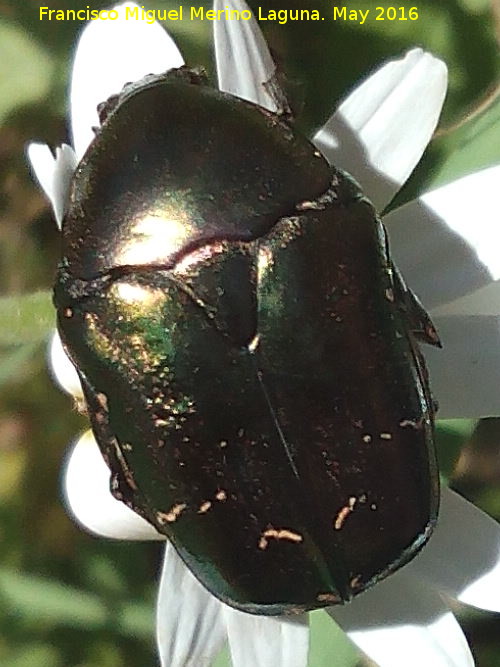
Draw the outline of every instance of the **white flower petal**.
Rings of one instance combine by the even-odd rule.
[[[433,667],[472,667],[474,663],[467,642],[459,625],[438,594],[404,573],[405,568],[367,591],[343,607],[331,607],[327,611],[356,644],[381,667],[420,667],[427,664]]]
[[[498,249],[500,242],[500,204],[496,195],[500,182],[500,164],[465,177],[427,194],[422,197],[423,202],[439,215],[455,233],[465,240],[467,244],[474,248],[479,258],[495,280],[500,279],[500,260]]]
[[[55,167],[55,159],[47,144],[29,143],[27,151],[30,162],[33,170],[41,187],[52,204],[53,191],[52,193],[53,175]]]
[[[446,488],[443,491],[439,520],[431,539],[418,557],[405,568],[410,573],[415,573],[442,591],[464,603],[495,612],[500,612],[500,527],[497,522],[457,494]]]
[[[309,634],[308,615],[268,617],[249,614],[225,606],[224,611],[233,666],[238,667],[255,667],[259,665],[273,667],[306,667],[307,663],[309,640]]]
[[[266,88],[266,84],[271,81],[275,73],[275,66],[268,49],[266,42],[254,17],[249,20],[220,20],[214,21],[214,40],[219,89],[255,103],[272,111],[276,111],[277,107],[275,101]],[[214,0],[213,6],[216,11],[222,10],[227,7],[231,11],[250,11],[246,3],[242,0]]]
[[[447,70],[443,62],[420,49],[412,49],[403,59],[390,62],[383,66],[352,92],[326,124],[315,136],[313,141],[332,163],[348,171],[362,184],[364,191],[380,211],[388,204],[417,164],[431,137],[437,124],[446,92],[447,82]]]
[[[81,35],[76,52],[72,75],[71,96],[72,127],[75,149],[79,160],[94,136],[91,128],[99,125],[97,106],[113,94],[119,93],[125,83],[135,81],[150,73],[161,73],[169,69],[183,65],[183,59],[174,42],[158,23],[149,24],[145,20],[130,18],[131,12],[143,10],[131,1],[116,6],[112,9],[120,14],[117,20],[98,20],[88,23]]]
[[[157,614],[157,638],[162,667],[209,667],[221,648],[226,636],[223,614],[223,605],[200,584],[184,564],[171,544],[167,543],[158,599]]]
[[[35,174],[40,184],[52,206],[57,223],[60,228],[68,199],[69,185],[77,163],[77,158],[72,148],[65,144],[56,149],[56,156],[55,158],[46,144],[31,143],[28,147],[28,156]]]
[[[500,164],[462,178],[424,195],[421,199],[446,222],[449,227],[462,238],[474,249],[482,263],[494,279],[500,279],[500,260],[498,249],[500,242],[500,206],[497,195],[497,190],[500,183]]]
[[[50,344],[49,351],[49,366],[56,381],[64,391],[78,399],[83,399],[83,393],[78,375],[72,363],[64,350],[59,334],[55,331]]]
[[[53,193],[54,191],[54,210],[57,223],[60,227],[64,216],[69,199],[69,192],[71,180],[77,165],[77,158],[73,148],[68,145],[64,144],[60,147],[56,148],[56,160],[54,174]]]
[[[475,252],[480,263],[488,271],[490,276],[496,281],[500,278],[500,254],[497,250],[500,246],[500,204],[497,197],[492,196],[500,182],[500,164],[463,178],[427,194],[422,197],[423,202],[437,214]],[[435,308],[432,314],[443,315],[486,315],[495,316],[500,313],[500,283],[494,282]],[[462,271],[471,269],[463,267]]]
[[[500,312],[500,281],[496,281],[486,285],[471,293],[459,298],[452,302],[436,308],[432,310],[432,317],[445,316],[485,316],[496,317]]]
[[[411,288],[417,293],[426,307],[440,314],[467,313],[470,303],[460,307],[459,301],[455,310],[447,306],[500,277],[500,259],[497,251],[500,241],[500,205],[496,197],[488,196],[500,182],[500,165],[466,177],[432,192],[388,214],[383,220],[389,233],[392,255]]]
[[[440,405],[439,418],[492,416],[500,414],[500,313],[499,284],[492,281],[500,267],[498,258],[500,207],[495,198],[486,198],[483,193],[492,192],[500,176],[500,167],[494,167],[464,178],[427,195],[390,213],[383,219],[389,234],[392,255],[410,287],[416,292],[431,315],[443,343],[443,349],[422,348],[429,366],[432,389]]]
[[[425,347],[424,352],[429,370],[432,391],[439,403],[437,417],[441,419],[458,418],[475,418],[500,415],[500,395],[498,389],[500,385],[500,317],[468,317],[433,317],[443,345],[442,350]]]
[[[151,525],[132,511],[123,503],[115,499],[110,493],[110,472],[90,431],[87,431],[77,442],[70,452],[65,466],[64,487],[67,504],[79,523],[88,530],[98,535],[117,539],[140,540],[165,540],[164,536],[160,535]]]
[[[442,349],[422,346],[429,371],[431,389],[439,404],[437,419],[464,418],[475,418],[500,415],[500,317],[432,317],[443,345]]]

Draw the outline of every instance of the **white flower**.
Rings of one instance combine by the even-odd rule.
[[[385,217],[395,259],[409,283],[430,310],[444,343],[444,350],[426,350],[434,392],[440,401],[440,417],[477,416],[500,413],[500,346],[499,307],[498,200],[486,197],[500,179],[500,167],[494,167],[437,190]],[[446,602],[447,598],[494,611],[500,611],[500,531],[496,523],[460,497],[445,488],[438,526],[426,548],[409,564],[344,607],[332,607],[327,611],[361,649],[382,667],[419,666],[426,663],[436,667],[473,665],[473,660],[465,638]],[[312,140],[330,161],[352,173],[381,211],[414,169],[436,126],[446,90],[447,75],[444,63],[416,48],[400,60],[388,63],[355,89]],[[164,667],[207,666],[228,638],[234,665],[241,667],[305,667],[309,642],[307,616],[270,618],[252,616],[232,609],[219,602],[195,580],[168,543],[158,601],[158,645]],[[69,179],[93,136],[92,127],[98,125],[96,106],[127,82],[183,64],[182,57],[174,43],[158,24],[122,19],[128,3],[116,7],[122,18],[117,21],[94,21],[83,31],[76,54],[71,91],[71,113],[74,147],[64,146],[53,157],[47,146],[32,143],[28,152],[36,175],[51,202],[59,225],[64,215]],[[89,432],[78,441],[67,462],[66,491],[69,505],[81,524],[103,536],[127,539],[165,539],[148,524],[109,494],[109,472]],[[274,65],[256,21],[214,21],[217,68],[220,88],[273,109],[275,104],[262,84],[273,74]],[[56,378],[69,393],[81,394],[77,377],[56,336],[52,346],[52,363]],[[243,0],[215,0],[214,8],[246,9]]]

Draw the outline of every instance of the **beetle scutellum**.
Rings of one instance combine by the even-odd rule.
[[[428,539],[437,515],[438,481],[433,443],[433,405],[417,338],[438,345],[433,325],[390,261],[384,229],[372,206],[349,176],[330,166],[314,146],[295,132],[289,114],[272,112],[210,88],[201,72],[183,68],[127,86],[101,108],[101,126],[73,177],[69,207],[63,223],[63,253],[55,288],[59,332],[81,378],[95,436],[112,471],[112,492],[169,537],[189,568],[212,593],[234,607],[258,614],[291,613],[346,601],[409,561]]]

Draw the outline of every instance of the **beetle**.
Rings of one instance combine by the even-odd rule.
[[[270,111],[209,87],[203,72],[185,67],[129,85],[100,108],[101,126],[74,174],[62,229],[63,247],[54,293],[60,335],[80,377],[95,438],[111,471],[111,492],[166,536],[200,582],[219,599],[243,611],[266,615],[292,613],[346,602],[408,562],[428,540],[438,513],[439,482],[433,443],[434,406],[419,341],[440,345],[432,322],[393,264],[382,222],[354,179],[328,163],[318,150],[294,129],[290,113]]]

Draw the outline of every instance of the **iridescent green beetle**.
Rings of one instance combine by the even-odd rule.
[[[95,436],[112,472],[112,493],[170,538],[183,560],[205,587],[227,604],[260,615],[290,613],[345,602],[408,562],[427,541],[437,517],[438,481],[433,443],[433,403],[417,339],[438,345],[437,336],[427,315],[395,269],[389,256],[384,229],[370,204],[350,177],[329,165],[319,152],[293,129],[288,114],[277,114],[210,88],[199,72],[183,68],[131,85],[101,108],[101,127],[74,175],[69,208],[63,224],[63,254],[55,288],[59,332],[81,378]]]

